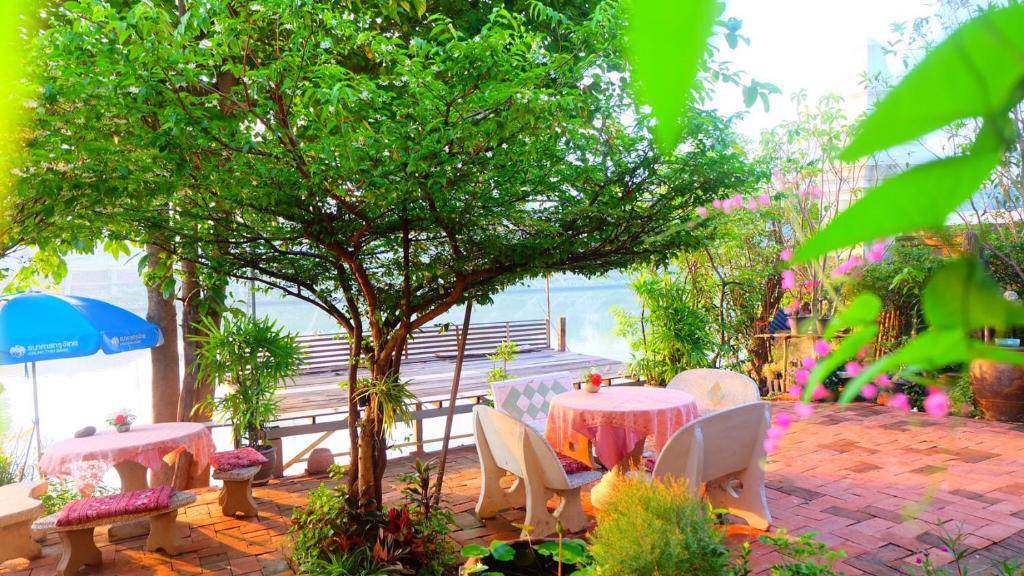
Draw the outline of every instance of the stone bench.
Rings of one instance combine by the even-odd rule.
[[[47,491],[46,481],[25,481],[0,487],[0,562],[16,558],[34,559],[40,555],[41,549],[32,537],[31,527],[33,522],[44,513],[44,505],[38,498]]]
[[[252,480],[262,466],[251,466],[229,471],[217,471],[213,472],[213,479],[223,481],[223,487],[220,492],[218,501],[222,508],[222,513],[226,516],[232,517],[236,515],[258,517],[258,510],[252,495]]]
[[[96,566],[102,564],[102,556],[94,541],[94,530],[98,527],[127,522],[149,519],[150,529],[145,546],[146,552],[161,549],[172,556],[178,553],[180,539],[175,528],[178,509],[196,502],[196,495],[185,492],[178,492],[173,495],[167,508],[141,513],[103,518],[90,522],[66,526],[57,526],[58,512],[39,519],[31,525],[34,530],[58,533],[62,547],[62,553],[56,572],[61,576],[74,576],[83,565]]]

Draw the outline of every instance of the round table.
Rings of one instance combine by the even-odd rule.
[[[672,435],[686,424],[698,417],[698,407],[693,396],[685,392],[663,388],[628,386],[605,386],[597,394],[578,390],[556,395],[550,402],[545,436],[557,452],[565,454],[573,452],[573,439],[581,435],[590,440],[600,461],[611,469],[591,491],[591,503],[599,509],[611,492],[620,476],[630,469],[639,467],[646,439],[652,436],[654,449],[659,452]]]
[[[127,432],[103,431],[87,437],[66,439],[48,447],[39,463],[42,474],[51,477],[71,477],[80,488],[99,484],[106,472],[113,466],[121,477],[122,491],[140,490],[148,486],[146,475],[147,469],[158,471],[165,465],[172,465],[183,450],[193,456],[193,472],[197,473],[208,465],[210,457],[215,450],[211,433],[204,424],[187,422],[164,423],[135,425]]]

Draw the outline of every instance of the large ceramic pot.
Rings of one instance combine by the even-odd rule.
[[[1013,422],[1024,421],[1024,366],[979,359],[972,362],[970,368],[971,385],[977,405],[987,419]],[[1024,348],[1011,348],[1023,354]]]
[[[268,460],[262,466],[253,479],[253,485],[265,485],[273,476],[273,472],[276,462],[276,451],[274,447],[270,445],[263,445],[253,447]]]

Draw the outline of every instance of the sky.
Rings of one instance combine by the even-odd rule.
[[[867,66],[868,45],[871,39],[882,42],[891,38],[890,25],[897,21],[908,21],[931,12],[928,0],[727,0],[726,17],[735,17],[743,21],[741,32],[752,41],[749,47],[741,43],[736,50],[724,49],[720,57],[732,62],[732,69],[745,71],[749,77],[778,85],[784,94],[772,97],[770,112],[765,113],[758,104],[736,129],[756,142],[759,132],[795,115],[795,109],[790,100],[790,94],[805,88],[813,101],[824,94],[835,93],[848,98],[853,108],[863,107],[864,101],[859,83],[860,76]],[[738,88],[723,87],[714,101],[721,112],[730,113],[745,109]]]

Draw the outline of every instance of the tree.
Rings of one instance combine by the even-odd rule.
[[[398,378],[404,347],[411,333],[461,302],[482,300],[523,279],[558,271],[594,275],[695,245],[703,229],[692,220],[692,209],[745,184],[744,161],[725,125],[709,113],[691,110],[683,120],[684,143],[674,154],[662,155],[650,140],[651,118],[628,97],[628,67],[621,58],[624,17],[612,1],[562,13],[532,1],[526,14],[500,8],[424,13],[415,4],[407,11],[376,3],[267,1],[242,7],[221,0],[191,5],[182,17],[166,7],[140,3],[122,9],[94,0],[65,5],[53,18],[46,45],[72,82],[95,81],[49,94],[51,112],[74,109],[64,130],[48,130],[51,147],[64,137],[75,150],[75,171],[45,180],[52,206],[98,211],[151,232],[148,240],[171,252],[181,245],[199,248],[194,260],[206,267],[268,286],[318,306],[338,322],[353,343],[348,382],[350,439],[357,452],[348,477],[363,504],[379,504],[387,449],[381,405],[371,396],[360,407],[359,366],[365,366],[375,387]],[[82,132],[77,125],[93,114],[110,130]],[[126,156],[96,158],[85,149],[124,147]],[[151,181],[161,172],[173,175],[164,189]]]

